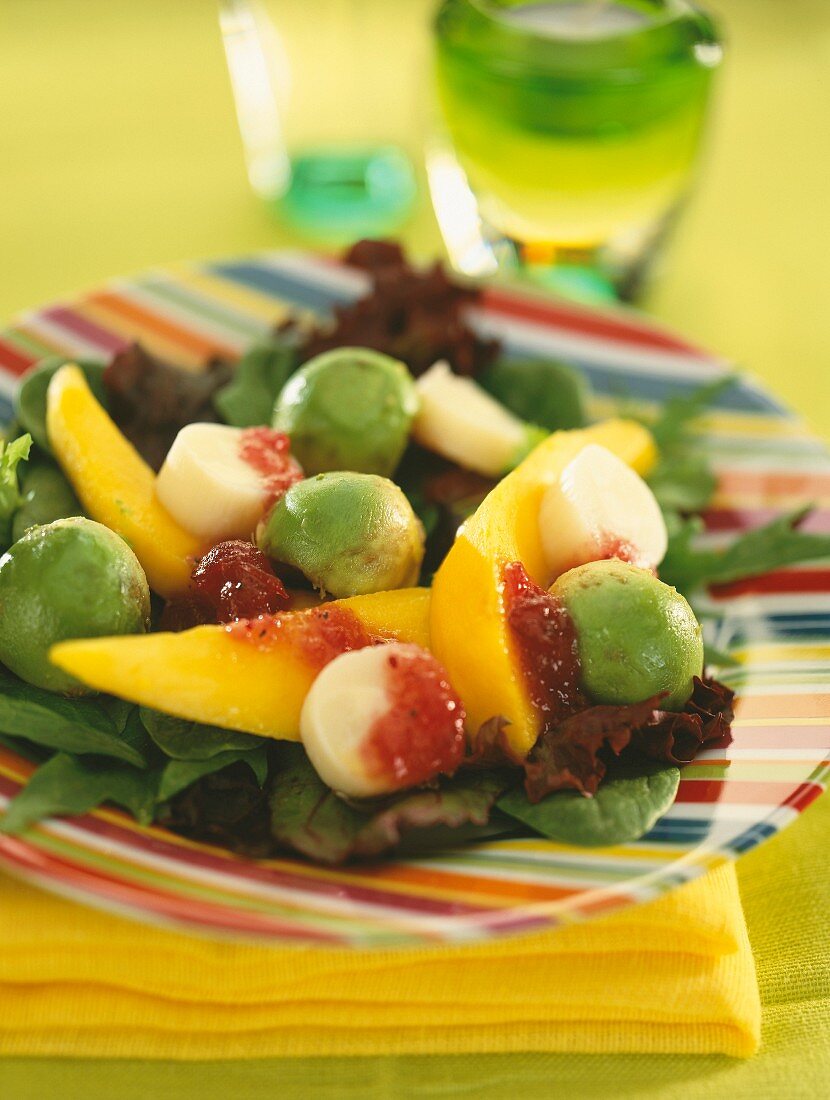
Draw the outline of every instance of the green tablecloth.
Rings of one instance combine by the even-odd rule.
[[[179,259],[275,247],[287,239],[247,188],[212,0],[3,0],[0,16],[0,317],[117,274]],[[830,145],[824,86],[830,60],[830,4],[825,0],[711,0],[724,21],[731,49],[721,84],[706,173],[648,306],[690,337],[752,368],[826,434],[830,433],[830,386],[826,350],[830,343],[830,210],[826,195]],[[830,976],[825,915],[830,895],[826,848],[830,832],[830,799],[823,799],[792,829],[740,862],[740,876],[765,1005],[763,1052],[749,1064],[702,1058],[646,1057],[478,1056],[196,1064],[14,1060],[0,1061],[0,1096],[15,1100],[90,1097],[292,1097],[525,1096],[779,1097],[824,1095],[830,1076]],[[421,255],[437,249],[439,237],[424,204],[404,234]],[[388,0],[391,24],[397,3]]]

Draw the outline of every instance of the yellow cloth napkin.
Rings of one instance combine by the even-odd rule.
[[[189,1059],[358,1054],[494,1052],[529,1050],[610,1052],[621,1051],[724,1053],[745,1058],[757,1050],[761,1007],[734,869],[728,864],[658,900],[593,923],[478,946],[374,951],[262,946],[198,939],[117,918],[59,899],[0,875],[0,1054]]]

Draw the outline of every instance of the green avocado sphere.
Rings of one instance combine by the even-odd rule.
[[[28,683],[50,690],[75,695],[88,693],[86,687],[51,664],[47,655],[53,644],[68,639],[144,632],[149,625],[150,597],[146,577],[134,553],[120,537],[97,522],[79,516],[33,527],[0,558],[0,661]]]
[[[273,415],[273,427],[290,435],[292,451],[308,474],[345,470],[389,476],[393,473],[405,449],[412,421],[418,409],[418,397],[413,379],[404,364],[390,357],[364,348],[338,348],[315,357],[293,374],[278,396]]]
[[[582,687],[594,703],[625,704],[640,702],[663,691],[669,694],[660,704],[663,709],[681,710],[693,691],[693,677],[703,675],[703,645],[701,629],[689,604],[675,589],[658,580],[651,572],[617,560],[593,562],[571,570],[559,577],[549,591],[561,601],[575,625],[582,675]]]
[[[270,557],[299,569],[317,588],[338,598],[411,586],[417,581],[424,552],[423,529],[403,492],[393,482],[379,476],[349,472],[329,472],[294,484],[277,503],[258,533],[258,546]]]

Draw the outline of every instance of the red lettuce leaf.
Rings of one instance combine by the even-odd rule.
[[[511,749],[506,731],[509,724],[503,717],[495,717],[484,723],[478,732],[467,765],[495,767],[514,766],[524,769],[524,788],[530,803],[537,803],[553,790],[572,789],[593,796],[606,773],[608,760],[625,753],[626,759],[645,758],[680,765],[689,763],[704,744],[719,742],[727,745],[731,739],[730,726],[734,693],[719,681],[695,678],[693,692],[683,712],[675,713],[659,709],[660,695],[635,704],[593,706],[545,727],[527,758],[523,758]]]
[[[295,318],[280,327],[279,334],[299,336],[298,355],[303,362],[326,350],[351,346],[368,347],[402,360],[417,377],[440,359],[447,359],[458,374],[476,375],[495,358],[499,351],[499,342],[480,338],[465,320],[465,309],[480,303],[481,290],[454,282],[438,263],[424,271],[408,265],[400,246],[394,243],[364,240],[356,243],[345,255],[345,262],[366,271],[372,287],[366,295],[353,303],[335,308],[333,323],[316,326],[304,333]]]
[[[217,359],[209,361],[202,372],[188,371],[152,356],[139,343],[134,343],[116,354],[104,372],[103,381],[108,396],[110,413],[121,430],[153,469],[159,470],[180,428],[192,422],[216,422],[219,418],[213,406],[213,394],[233,376],[232,366]]]
[[[730,726],[734,716],[733,706],[734,692],[719,681],[695,677],[693,692],[682,713],[658,711],[652,720],[634,731],[630,743],[630,750],[650,759],[681,765],[689,763],[704,744],[718,743],[724,746],[732,741]]]
[[[495,716],[481,724],[472,742],[471,750],[464,762],[464,767],[525,767],[525,759],[511,748],[507,732],[510,722],[503,716]]]
[[[525,790],[530,801],[537,802],[551,792],[565,788],[575,789],[585,794],[594,794],[606,772],[606,763],[601,754],[604,750],[617,756],[630,742],[633,732],[653,718],[660,697],[656,696],[641,703],[629,705],[601,705],[590,707],[544,729],[525,764]]]

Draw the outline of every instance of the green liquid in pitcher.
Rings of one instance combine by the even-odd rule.
[[[633,245],[652,234],[685,190],[698,145],[712,68],[721,55],[710,21],[680,0],[654,0],[512,3],[508,0],[446,0],[436,19],[438,93],[449,134],[487,221],[505,236],[543,253],[545,247],[578,260],[614,242]]]

